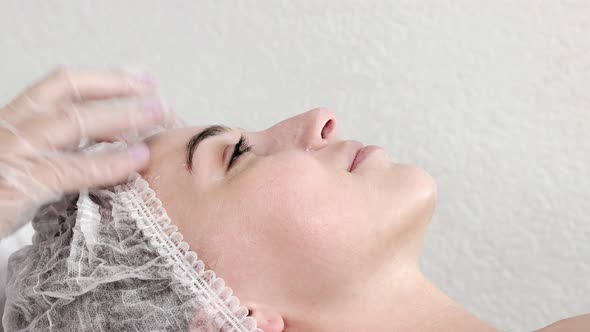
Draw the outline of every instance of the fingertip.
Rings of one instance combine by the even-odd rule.
[[[157,82],[156,78],[152,75],[148,73],[140,73],[142,74],[135,75],[135,79],[142,85],[148,87],[157,87]]]
[[[149,95],[156,93],[158,89],[158,81],[154,76],[144,72],[140,73],[130,72],[132,71],[126,70],[128,82],[135,92],[140,95],[148,94]]]
[[[149,149],[147,145],[143,143],[138,144],[133,146],[128,150],[128,154],[131,161],[136,169],[140,169],[146,166],[149,161],[149,157],[150,153]]]

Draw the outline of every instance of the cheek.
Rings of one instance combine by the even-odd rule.
[[[258,246],[270,253],[281,253],[273,257],[292,260],[301,260],[301,264],[292,264],[300,267],[305,266],[310,269],[331,273],[345,265],[361,263],[359,248],[367,248],[361,241],[367,241],[366,230],[366,220],[362,220],[365,211],[366,203],[360,195],[354,195],[355,189],[348,173],[341,173],[333,170],[306,156],[286,156],[277,155],[252,168],[250,172],[243,177],[243,182],[236,184],[244,194],[239,210],[248,212],[251,216],[252,228],[243,230],[247,233],[255,232],[259,240]]]

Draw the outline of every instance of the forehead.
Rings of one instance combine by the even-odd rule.
[[[201,131],[208,126],[191,126],[189,127],[181,128],[177,128],[160,132],[145,139],[145,143],[151,147],[158,144],[171,144],[175,142],[186,140],[191,136]]]

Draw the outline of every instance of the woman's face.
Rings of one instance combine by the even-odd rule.
[[[192,173],[187,169],[185,147],[191,138],[206,127],[191,127],[167,131],[151,137],[147,142],[151,151],[151,164],[142,174],[156,192],[172,220],[192,248],[206,264],[224,279],[242,301],[262,302],[279,308],[289,305],[308,309],[337,299],[366,281],[368,276],[380,273],[393,264],[417,267],[423,234],[432,215],[436,200],[436,186],[430,175],[418,167],[390,162],[384,150],[376,150],[349,173],[353,158],[360,147],[359,142],[340,139],[335,114],[326,108],[318,108],[280,122],[263,131],[245,131],[233,126],[224,132],[200,141],[192,159]],[[228,170],[234,147],[243,134],[252,148],[237,158]]]

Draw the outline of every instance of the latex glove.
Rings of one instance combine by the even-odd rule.
[[[77,70],[61,67],[26,88],[24,92],[0,110],[0,239],[14,231],[33,217],[39,206],[58,200],[63,194],[90,188],[115,184],[124,180],[133,172],[145,168],[149,161],[149,151],[145,144],[137,144],[127,151],[92,156],[81,153],[80,149],[92,142],[121,140],[148,130],[153,126],[165,121],[166,108],[159,99],[155,82],[147,76],[136,76],[121,70]],[[123,97],[135,99],[122,106],[105,105],[99,101],[119,99]]]

